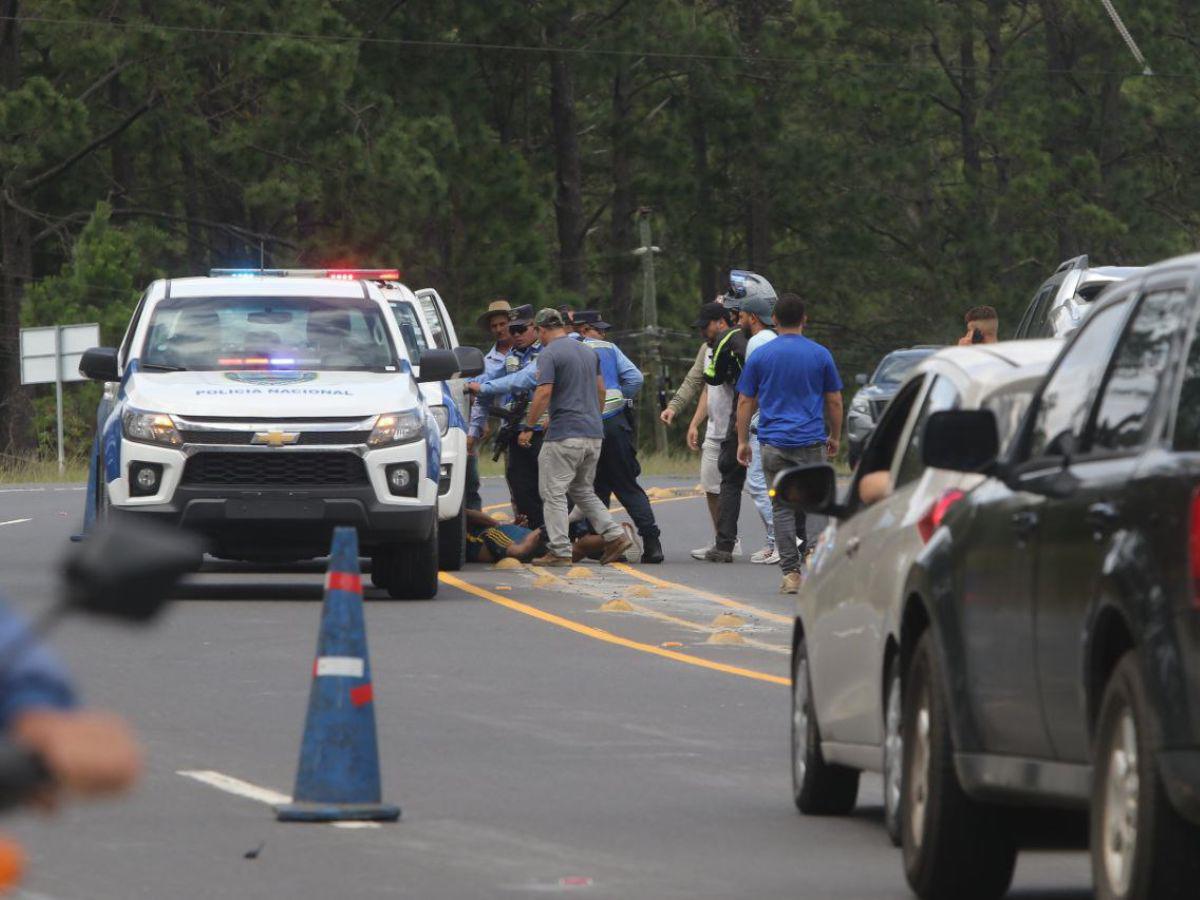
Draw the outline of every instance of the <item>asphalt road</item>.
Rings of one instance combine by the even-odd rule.
[[[686,550],[706,543],[709,519],[700,498],[669,498],[656,503],[669,561],[661,566],[602,570],[590,564],[587,579],[535,579],[537,573],[472,565],[430,602],[392,602],[368,591],[367,615],[385,796],[405,810],[398,824],[362,829],[276,823],[266,800],[291,790],[310,680],[323,577],[319,565],[277,572],[211,563],[185,586],[163,622],[143,631],[89,621],[69,621],[53,637],[93,704],[119,708],[133,720],[147,747],[149,771],[137,792],[119,802],[67,809],[51,819],[19,815],[5,823],[31,854],[28,900],[163,900],[167,898],[498,898],[570,893],[616,898],[907,898],[898,854],[882,833],[879,779],[865,777],[856,814],[844,819],[802,818],[791,805],[788,749],[790,600],[777,594],[778,570],[748,564],[716,565],[691,561]],[[54,599],[56,561],[66,550],[84,498],[79,487],[0,488],[0,585],[14,604],[33,613]],[[1087,860],[1083,853],[1025,853],[1019,863],[1013,896],[1067,900],[1091,896]],[[747,554],[761,544],[761,528],[747,499],[743,515]],[[503,500],[501,482],[487,480],[485,503]],[[210,785],[236,778],[245,797]],[[692,482],[656,479],[661,488],[690,489]],[[610,600],[625,600],[632,609],[602,611]],[[200,771],[209,782],[179,774]]]

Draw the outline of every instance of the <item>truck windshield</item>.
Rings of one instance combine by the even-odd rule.
[[[882,384],[897,385],[901,383],[913,368],[932,351],[921,353],[891,354],[882,360],[872,379],[873,384]]]
[[[347,298],[265,297],[176,298],[161,302],[153,310],[141,356],[142,368],[154,371],[221,370],[398,371],[399,365],[382,310],[373,303]]]

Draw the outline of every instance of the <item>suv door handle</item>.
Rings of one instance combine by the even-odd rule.
[[[1116,528],[1120,520],[1119,512],[1113,504],[1105,501],[1100,501],[1090,505],[1086,510],[1085,519],[1088,525],[1096,532],[1098,536],[1109,533]]]
[[[1013,528],[1017,533],[1019,537],[1027,537],[1037,526],[1039,522],[1039,516],[1037,512],[1029,510],[1025,510],[1012,514],[1010,521]]]

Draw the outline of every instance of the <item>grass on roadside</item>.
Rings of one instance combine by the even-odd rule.
[[[88,460],[80,458],[66,460],[65,470],[60,473],[56,459],[26,458],[4,455],[0,455],[0,484],[50,483],[55,482],[82,482],[87,480]]]

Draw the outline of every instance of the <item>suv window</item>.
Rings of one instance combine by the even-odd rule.
[[[1170,360],[1174,337],[1183,325],[1187,313],[1186,292],[1181,286],[1149,292],[1138,307],[1115,355],[1113,367],[1103,390],[1093,432],[1092,447],[1100,451],[1120,451],[1140,447],[1148,438],[1156,399],[1159,395]]]
[[[411,361],[413,365],[419,365],[421,353],[429,347],[417,313],[415,307],[406,301],[393,301],[389,304],[395,315]]]
[[[1031,317],[1025,337],[1032,338],[1037,338],[1049,336],[1051,331],[1050,324],[1050,315],[1056,295],[1061,285],[1060,281],[1055,281],[1045,287],[1036,300],[1036,306]]]
[[[1018,326],[1015,337],[1019,339],[1035,336],[1034,323],[1040,316],[1044,322],[1045,316],[1044,307],[1057,288],[1056,282],[1042,286],[1029,303],[1026,312]]]
[[[923,376],[916,376],[909,381],[889,403],[878,426],[868,439],[862,458],[855,472],[854,482],[848,495],[850,504],[857,506],[857,483],[861,476],[874,472],[890,470],[906,423],[916,400],[920,395]]]
[[[936,377],[927,394],[911,433],[908,445],[901,460],[895,483],[896,489],[918,478],[925,468],[922,458],[922,447],[925,423],[932,413],[952,409],[958,406],[960,401],[958,390],[949,380],[943,377]]]
[[[1126,297],[1124,302],[1101,308],[1087,320],[1075,339],[1066,350],[1038,399],[1033,422],[1027,441],[1025,458],[1030,459],[1046,456],[1061,456],[1068,450],[1067,441],[1081,434],[1092,399],[1109,361],[1110,351],[1123,322],[1128,303]]]
[[[1184,370],[1176,417],[1174,445],[1176,450],[1184,452],[1200,451],[1200,336],[1194,327],[1192,340]]]
[[[449,339],[437,305],[432,296],[425,294],[419,297],[425,317],[430,329],[435,344],[438,349],[450,349]]]

